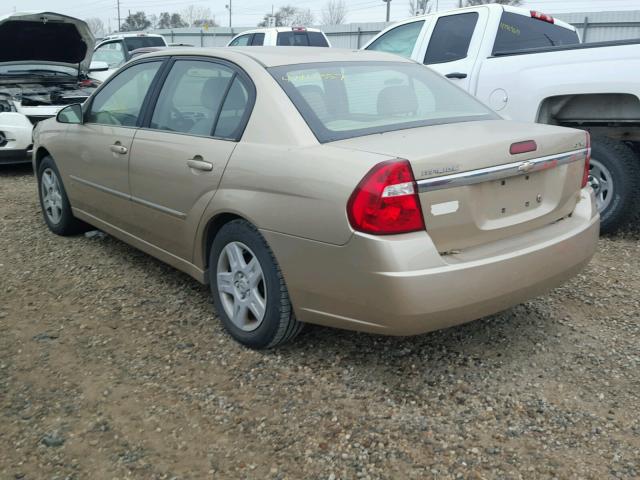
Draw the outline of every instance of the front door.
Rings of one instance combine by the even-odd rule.
[[[126,226],[130,203],[130,194],[128,172],[129,155],[145,97],[162,61],[154,61],[135,65],[123,71],[113,78],[97,93],[85,115],[85,123],[78,125],[70,125],[67,131],[68,145],[74,147],[67,152],[69,158],[71,186],[74,190],[74,207],[105,222],[121,228]]]
[[[135,217],[133,233],[143,240],[183,260],[192,261],[195,234],[204,210],[214,196],[224,170],[246,123],[250,99],[248,81],[240,77],[232,66],[209,60],[191,59],[177,59],[171,67],[146,126],[138,131],[133,144],[130,163],[130,179],[132,199],[132,211]]]

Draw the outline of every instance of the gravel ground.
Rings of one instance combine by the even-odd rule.
[[[570,283],[548,295],[502,313],[466,325],[414,338],[390,338],[310,327],[294,343],[276,351],[256,352],[241,348],[224,333],[214,316],[207,287],[108,236],[61,238],[47,232],[36,201],[36,184],[28,168],[0,168],[0,479],[171,478],[185,479],[218,478],[300,479],[305,478],[638,478],[640,474],[640,275],[640,234],[637,230],[601,240],[598,254],[586,271]]]

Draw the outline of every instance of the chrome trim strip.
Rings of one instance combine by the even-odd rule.
[[[489,181],[502,179],[548,169],[586,159],[588,149],[585,148],[569,152],[542,157],[525,161],[514,162],[506,164],[458,173],[419,180],[416,182],[420,193],[424,192],[470,185]]]
[[[112,189],[78,177],[74,175],[70,175],[71,179],[80,183],[91,187],[106,193],[111,194],[154,209],[181,219],[187,218],[187,214],[148,201],[140,198],[131,196],[122,192]]]
[[[169,208],[161,205],[150,202],[141,198],[132,196],[131,199],[134,202],[157,210],[175,217],[182,219],[186,218],[187,216],[186,214]]]
[[[130,200],[132,198],[127,194],[104,186],[78,177],[74,175],[68,175],[71,179],[85,185],[101,191],[107,193],[111,194],[118,197],[123,198]]]

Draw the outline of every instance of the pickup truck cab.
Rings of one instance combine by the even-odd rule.
[[[331,46],[325,34],[320,30],[312,28],[300,27],[275,27],[273,28],[261,28],[245,31],[236,36],[229,42],[227,46],[302,46],[329,47]]]
[[[506,119],[582,128],[592,134],[592,160],[590,182],[595,192],[604,232],[612,232],[640,212],[640,83],[637,78],[640,67],[640,40],[582,44],[574,26],[537,12],[503,5],[491,4],[414,17],[390,26],[375,37],[362,48],[395,53],[427,65],[474,95]]]
[[[160,47],[168,47],[166,41],[162,35],[142,33],[120,33],[106,37],[96,45],[93,55],[94,62],[103,62],[108,65],[108,69],[103,71],[91,73],[91,77],[103,82],[108,78],[121,66],[132,58],[132,52],[141,48]]]

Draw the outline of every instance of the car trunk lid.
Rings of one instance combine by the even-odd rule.
[[[420,200],[427,231],[440,252],[444,253],[488,243],[532,230],[559,220],[572,212],[578,200],[583,175],[586,146],[586,134],[580,131],[536,124],[524,124],[502,121],[482,121],[408,129],[334,142],[334,146],[383,154],[393,158],[403,158],[410,162],[418,187]],[[523,153],[510,154],[512,144],[531,140],[535,142],[536,150]]]

